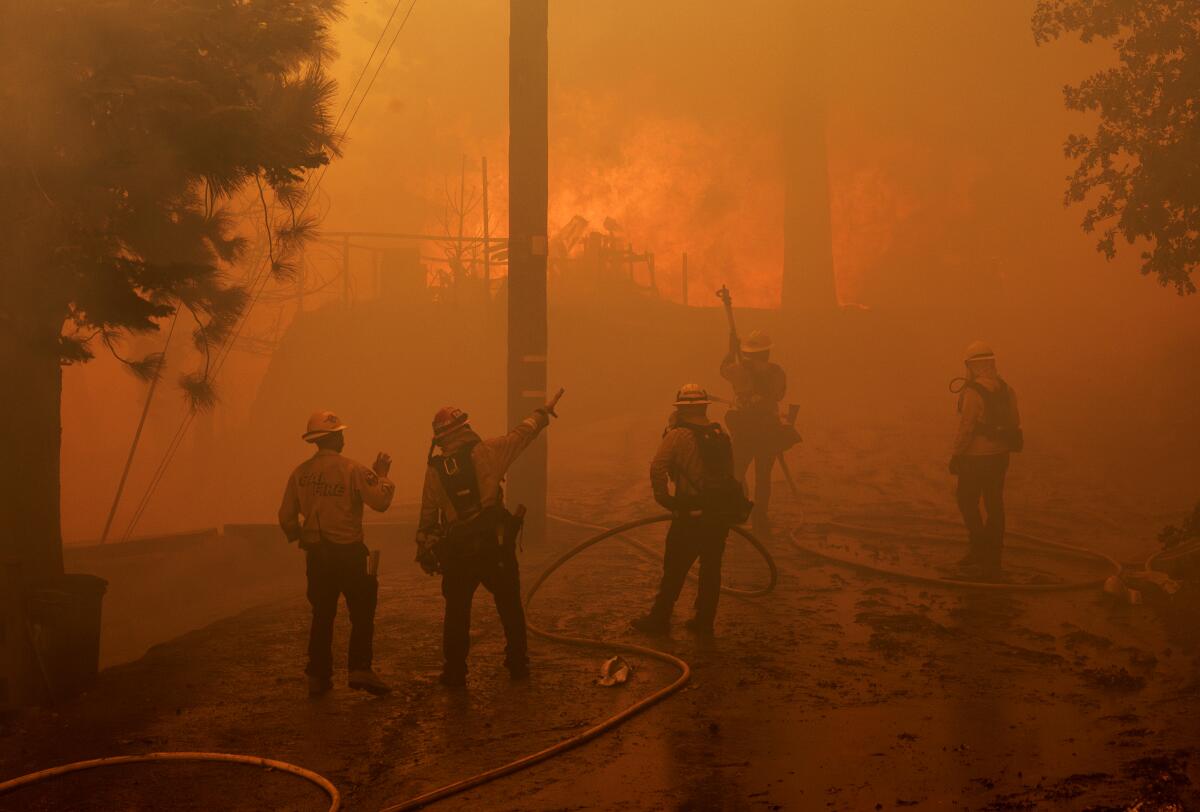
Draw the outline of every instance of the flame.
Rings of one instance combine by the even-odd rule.
[[[549,229],[552,235],[578,214],[588,220],[591,229],[602,230],[607,217],[617,222],[625,239],[637,250],[655,253],[657,286],[664,299],[680,300],[683,254],[687,252],[691,304],[719,304],[710,292],[727,283],[735,290],[739,305],[778,306],[783,247],[783,183],[778,171],[781,141],[774,133],[747,130],[740,122],[704,123],[682,117],[650,116],[623,126],[612,142],[595,138],[618,117],[604,103],[574,101],[558,107],[556,117],[564,126],[551,129]]]

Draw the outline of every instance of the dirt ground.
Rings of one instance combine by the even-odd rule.
[[[795,500],[777,481],[776,536],[768,543],[780,569],[776,593],[762,599],[723,598],[714,642],[696,641],[682,630],[693,588],[680,600],[674,634],[659,645],[690,662],[694,675],[685,690],[584,748],[439,804],[447,809],[1106,809],[1169,810],[1200,806],[1197,726],[1200,708],[1194,630],[1152,602],[1130,607],[1093,590],[1050,594],[995,594],[933,588],[823,564],[793,546],[788,530],[800,527],[802,541],[851,547],[903,567],[935,569],[960,552],[951,545],[889,544],[819,531],[818,523],[837,518],[919,535],[953,516],[943,457],[913,450],[945,445],[936,433],[914,436],[898,428],[817,430],[789,457],[802,497]],[[633,658],[634,678],[622,688],[594,684],[604,654],[534,640],[532,682],[511,685],[501,664],[501,633],[485,592],[478,598],[469,690],[452,692],[438,686],[441,600],[436,579],[426,578],[397,546],[384,556],[376,644],[377,667],[397,688],[380,700],[348,691],[339,672],[334,693],[307,700],[302,670],[307,608],[299,579],[286,597],[247,593],[259,605],[153,647],[142,658],[106,669],[91,693],[67,704],[5,720],[0,731],[0,779],[82,758],[163,750],[214,750],[281,758],[319,772],[338,785],[350,810],[373,810],[547,746],[625,706],[675,677],[668,665]],[[321,792],[289,776],[236,766],[131,766],[71,777],[0,797],[1,809],[324,809]],[[1165,516],[1132,493],[1112,493],[1080,473],[1056,476],[1063,449],[1048,448],[1014,459],[1009,499],[1012,528],[1094,547],[1130,561],[1145,557]],[[616,419],[577,431],[554,446],[552,510],[605,525],[649,513],[643,470],[659,421]],[[602,639],[645,641],[626,626],[649,602],[658,569],[614,539],[587,552],[549,582],[532,607],[532,620],[550,629]],[[734,540],[727,556],[726,583],[744,588],[762,583],[766,570],[745,543]],[[524,550],[524,581],[588,531],[557,523],[547,546]],[[1075,572],[1059,561],[1011,551],[1009,564],[1053,579]],[[635,535],[661,545],[661,525]],[[345,651],[345,617],[340,618],[335,651]],[[605,437],[608,454],[584,454]]]

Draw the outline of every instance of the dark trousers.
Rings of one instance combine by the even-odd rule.
[[[689,571],[698,558],[700,562],[699,587],[695,605],[695,620],[698,625],[711,626],[714,622],[719,599],[721,582],[721,567],[728,527],[700,517],[678,517],[671,522],[666,539],[662,580],[650,614],[653,620],[668,623]]]
[[[754,505],[751,520],[755,531],[769,532],[768,513],[772,489],[772,475],[777,454],[774,444],[767,442],[757,434],[746,431],[732,437],[735,460],[735,474],[741,482],[745,482],[747,472],[752,462],[755,470]]]
[[[367,549],[364,544],[341,545],[323,542],[307,550],[307,596],[312,608],[312,615],[306,672],[309,676],[328,678],[332,675],[332,638],[339,597],[344,595],[352,626],[349,644],[348,668],[352,671],[371,668],[373,653],[373,631],[378,589],[377,579],[367,573]]]
[[[472,603],[477,587],[482,585],[492,594],[506,637],[505,665],[511,668],[527,665],[527,636],[525,616],[521,598],[520,576],[515,549],[498,547],[492,542],[462,558],[447,561],[443,567],[442,590],[445,601],[443,644],[446,672],[455,675],[466,675]]]
[[[956,499],[969,534],[969,558],[984,567],[999,569],[1005,525],[1005,513],[1003,495],[1006,474],[1010,456],[1006,453],[982,456],[964,456],[960,458]],[[980,509],[981,500],[986,514],[986,520]]]

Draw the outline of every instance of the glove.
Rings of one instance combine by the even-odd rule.
[[[418,542],[417,554],[415,559],[425,573],[429,575],[433,575],[438,574],[441,570],[441,565],[433,549],[432,542],[422,540]]]
[[[960,474],[961,470],[961,456],[955,454],[950,460],[948,468],[950,474],[956,476]]]

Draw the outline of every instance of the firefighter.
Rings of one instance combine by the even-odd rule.
[[[471,605],[476,590],[481,584],[492,593],[506,637],[505,665],[514,681],[529,677],[526,624],[522,603],[516,547],[523,506],[514,517],[504,506],[502,482],[511,465],[548,424],[564,391],[560,389],[556,395],[504,436],[483,441],[472,429],[467,413],[449,406],[438,411],[433,419],[433,442],[426,472],[417,535],[417,561],[428,574],[441,573],[445,610],[443,633],[444,665],[440,683],[455,688],[466,684]]]
[[[768,511],[771,495],[771,479],[776,458],[799,439],[795,432],[784,424],[780,415],[780,403],[786,394],[787,376],[781,366],[769,360],[773,342],[766,332],[756,329],[743,342],[731,331],[729,352],[720,366],[721,376],[731,382],[734,392],[734,406],[726,413],[726,423],[732,436],[735,453],[735,473],[743,481],[752,462],[755,470],[754,511],[751,519],[754,532],[762,538],[770,535]]]
[[[348,653],[349,687],[382,696],[391,690],[372,669],[374,620],[378,589],[377,576],[368,572],[368,550],[364,542],[362,519],[364,504],[381,513],[389,507],[396,488],[387,477],[392,461],[387,453],[379,453],[370,469],[342,455],[346,425],[332,412],[319,410],[310,417],[303,440],[316,446],[315,455],[299,465],[289,477],[279,512],[279,522],[289,542],[297,541],[306,554],[307,596],[312,608],[307,669],[310,696],[319,696],[332,689],[332,635],[339,597],[344,595],[352,626]]]
[[[707,418],[707,406],[712,402],[703,387],[688,383],[677,392],[674,412],[650,467],[650,482],[655,501],[674,514],[667,534],[661,583],[649,613],[632,621],[633,628],[648,635],[668,633],[672,612],[691,566],[700,559],[699,585],[694,615],[685,626],[699,636],[711,637],[720,593],[722,560],[730,524],[745,521],[751,506],[734,474],[734,458],[730,440],[719,424]],[[669,482],[674,482],[674,494],[670,491]]]
[[[1021,451],[1024,444],[1016,393],[998,374],[995,355],[990,347],[982,341],[976,341],[967,347],[964,360],[967,374],[958,402],[959,422],[948,471],[958,478],[956,498],[969,535],[968,555],[959,563],[964,574],[995,578],[1000,572],[1003,538],[1005,529],[1004,488],[1011,453]],[[980,509],[981,500],[986,514],[986,521]]]

